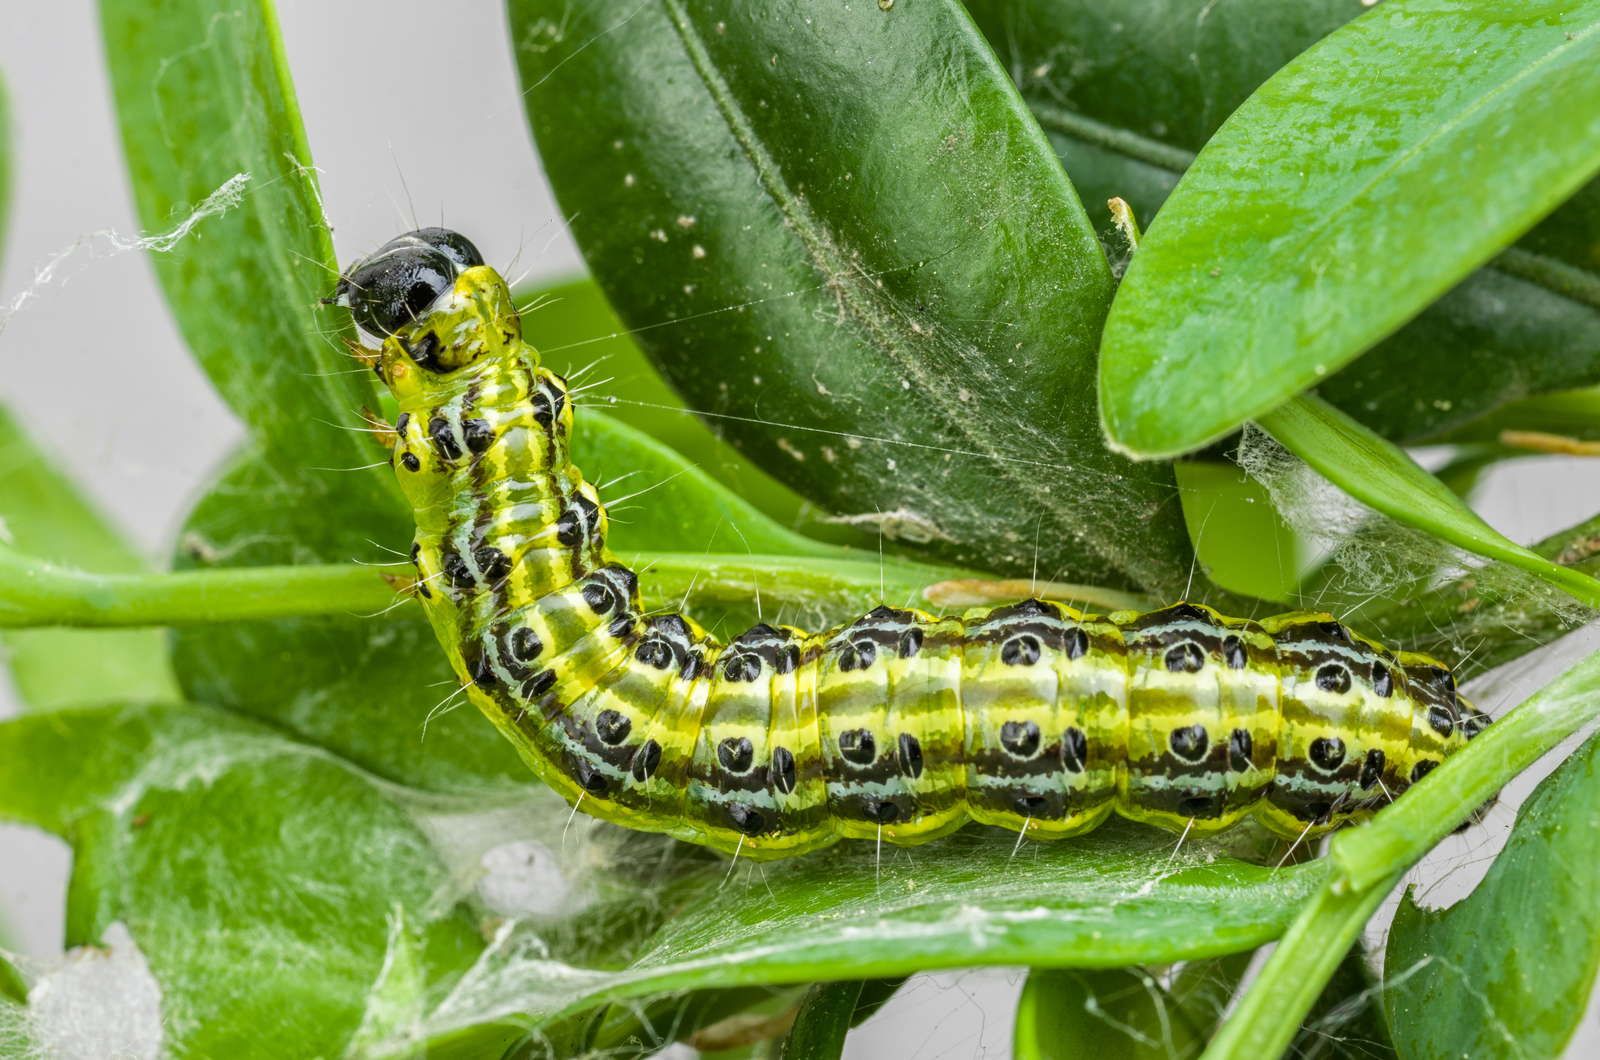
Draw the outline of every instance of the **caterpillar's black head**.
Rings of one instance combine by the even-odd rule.
[[[385,338],[394,335],[426,316],[441,298],[453,289],[458,275],[470,268],[483,265],[483,258],[474,245],[459,233],[436,227],[420,229],[397,237],[354,265],[342,276],[330,302],[348,307],[357,325],[370,334]]]

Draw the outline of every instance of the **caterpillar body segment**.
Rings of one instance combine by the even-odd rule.
[[[347,272],[335,295],[367,332],[384,337],[375,368],[399,401],[393,466],[417,519],[414,560],[421,602],[470,698],[512,742],[536,775],[587,814],[758,859],[798,854],[850,837],[918,844],[977,820],[1048,839],[1088,832],[1114,813],[1177,831],[1216,832],[1252,815],[1282,837],[1314,836],[1374,813],[1464,744],[1489,720],[1458,696],[1449,670],[1426,656],[1391,652],[1321,613],[1292,613],[1257,622],[1225,617],[1197,603],[1099,617],[1039,599],[971,611],[958,618],[882,606],[849,624],[817,633],[763,623],[721,644],[685,616],[644,612],[635,576],[606,551],[606,509],[568,457],[573,413],[565,384],[525,341],[506,285],[463,237],[435,228],[401,236]]]

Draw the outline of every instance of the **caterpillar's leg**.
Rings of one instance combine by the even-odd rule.
[[[388,454],[393,451],[399,439],[399,435],[394,426],[371,409],[363,406],[360,412],[363,422],[367,424],[367,429],[374,442]]]
[[[367,346],[358,340],[346,338],[343,342],[347,353],[364,366],[377,370],[381,360],[381,351]]]
[[[394,589],[397,595],[406,596],[422,596],[420,589],[421,579],[417,574],[399,574],[388,572],[381,572],[379,576]]]

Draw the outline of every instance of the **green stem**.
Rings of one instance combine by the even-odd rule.
[[[58,567],[0,547],[0,628],[51,626],[124,627],[194,624],[318,614],[375,612],[394,603],[394,591],[373,567],[334,565],[239,568],[152,574],[100,574]]]
[[[668,552],[639,552],[623,557],[637,571],[647,603],[677,606],[682,600],[712,604],[747,604],[753,600],[829,610],[843,606],[857,607],[867,598],[897,605],[928,605],[923,592],[931,585],[954,578],[971,578],[971,572],[885,557],[862,560],[751,554],[711,554]]]
[[[107,627],[182,625],[325,614],[373,614],[395,604],[395,590],[381,577],[383,569],[351,565],[319,565],[196,570],[156,574],[98,574],[62,568],[0,547],[0,628],[52,626]],[[646,551],[626,557],[640,573],[649,604],[675,606],[684,601],[718,604],[745,603],[763,597],[776,604],[834,610],[878,599],[897,604],[922,602],[926,586],[971,572],[901,560],[802,559],[792,556],[732,555]],[[386,568],[393,573],[409,573],[409,567]]]
[[[1303,910],[1280,941],[1259,976],[1207,1048],[1203,1060],[1226,1060],[1283,1056],[1301,1024],[1378,905],[1401,878],[1398,871],[1370,889],[1341,895],[1326,885]]]

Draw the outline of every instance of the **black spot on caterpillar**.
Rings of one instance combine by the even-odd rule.
[[[1152,612],[1095,616],[1039,599],[942,618],[916,610],[881,607],[847,625],[816,633],[762,624],[721,645],[683,615],[642,616],[636,577],[606,552],[607,513],[568,456],[573,414],[565,385],[524,341],[506,284],[461,235],[427,228],[394,240],[349,270],[335,295],[382,344],[376,369],[400,403],[395,473],[422,519],[413,552],[427,610],[474,703],[508,735],[537,776],[588,812],[611,821],[761,858],[804,852],[849,836],[918,843],[975,820],[1050,839],[1084,833],[1113,813],[1177,830],[1219,831],[1250,815],[1286,838],[1319,833],[1372,814],[1484,728],[1489,719],[1460,698],[1448,670],[1427,656],[1392,652],[1324,614],[1295,613],[1249,622],[1186,601]]]

